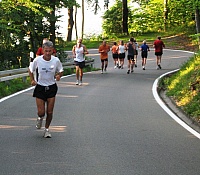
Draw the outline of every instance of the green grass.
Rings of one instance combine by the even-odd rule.
[[[28,76],[25,81],[21,78],[19,78],[3,82],[0,82],[0,98],[10,95],[19,91],[27,88],[30,87],[30,79]]]
[[[167,90],[166,94],[174,100],[178,106],[184,110],[186,114],[187,114],[191,117],[198,122],[200,121],[200,53],[197,54],[197,55],[193,57],[187,62],[183,64],[180,70],[176,73],[168,77],[163,78],[160,83],[160,87],[161,86]]]

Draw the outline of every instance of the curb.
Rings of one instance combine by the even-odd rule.
[[[158,84],[160,79],[170,74],[177,72],[180,69],[176,69],[178,70],[171,71],[164,74],[157,78],[154,82],[152,89],[153,94],[155,99],[160,106],[168,113],[170,117],[187,130],[192,134],[198,138],[200,139],[200,125],[188,116],[174,103],[172,99],[171,99],[165,95],[165,91],[161,90],[158,90]]]
[[[173,99],[172,99],[166,95],[166,91],[162,90],[161,90],[159,94],[161,98],[164,102],[167,107],[171,110],[172,110],[175,115],[176,115],[188,125],[193,129],[199,133],[200,133],[200,124],[194,120],[189,116],[186,114],[185,113],[179,106],[177,106]]]

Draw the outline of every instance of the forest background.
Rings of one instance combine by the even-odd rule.
[[[72,39],[72,32],[75,28],[76,38],[81,37],[87,42],[86,40],[93,41],[101,41],[105,38],[109,40],[120,38],[128,38],[131,36],[136,37],[149,34],[153,37],[156,35],[168,36],[181,34],[185,34],[188,36],[194,36],[193,41],[198,43],[200,27],[200,14],[199,16],[200,2],[196,0],[189,1],[185,0],[176,1],[176,0],[126,0],[115,0],[115,3],[111,6],[109,6],[109,0],[104,0],[104,10],[102,26],[102,33],[98,35],[92,34],[89,36],[85,34],[84,27],[85,21],[91,19],[85,19],[85,4],[89,5],[90,9],[94,11],[94,16],[102,8],[100,0],[84,0],[79,4],[73,0],[25,0],[0,0],[0,69],[1,70],[22,67],[27,67],[29,63],[28,60],[30,51],[36,52],[36,51],[41,45],[43,38],[49,38],[55,45],[61,60],[64,55],[62,51],[65,51],[67,46],[71,47],[70,42]],[[68,18],[66,21],[68,25],[67,30],[67,39],[63,38],[59,32],[60,26],[56,25],[62,18],[58,12],[65,7]],[[81,9],[82,19],[81,24],[77,24],[77,8]],[[81,33],[79,34],[77,30],[77,25],[81,25]],[[132,3],[137,3],[139,8],[133,8]],[[146,38],[147,40],[151,40],[153,38]]]

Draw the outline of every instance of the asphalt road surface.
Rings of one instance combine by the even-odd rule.
[[[140,54],[138,57],[138,67],[134,69],[134,74],[127,74],[127,62],[126,58],[124,69],[114,69],[113,61],[111,55],[109,55],[109,65],[107,74],[102,74],[98,71],[84,74],[82,86],[75,86],[76,79],[74,75],[62,78],[58,83],[59,89],[54,110],[54,117],[50,129],[53,138],[43,138],[43,128],[38,131],[35,127],[37,113],[36,109],[35,100],[32,96],[33,88],[5,100],[0,100],[0,175],[95,175],[196,175],[200,173],[200,140],[186,130],[171,118],[159,105],[156,101],[152,93],[152,87],[155,79],[164,73],[176,69],[192,55],[192,53],[177,51],[165,50],[162,61],[162,70],[156,70],[156,63],[153,49],[149,54],[147,62],[146,70],[142,70]],[[100,65],[99,55],[96,50],[90,50],[90,56],[95,58],[95,67],[99,69]]]

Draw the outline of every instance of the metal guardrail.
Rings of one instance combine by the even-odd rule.
[[[11,80],[17,78],[25,77],[29,76],[28,69],[29,68],[21,68],[19,69],[14,69],[10,70],[0,71],[0,82]],[[65,62],[67,63],[62,63],[64,69],[65,68],[73,68],[75,67],[74,62]],[[94,61],[94,59],[90,59],[92,60],[86,60],[85,63],[86,66],[90,66],[93,67]]]

